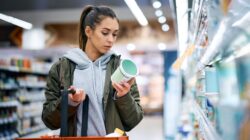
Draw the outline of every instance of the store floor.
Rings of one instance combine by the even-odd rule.
[[[161,116],[145,116],[143,120],[139,124],[139,125],[130,132],[128,133],[129,137],[129,140],[163,140],[163,117]]]
[[[134,129],[127,133],[129,137],[129,140],[163,140],[163,123],[162,116],[145,116],[144,118]],[[52,131],[49,130],[45,130],[38,133],[31,135],[25,137],[31,138],[31,137],[35,138],[45,134]],[[52,133],[57,135],[60,132],[58,131],[53,131],[55,133]]]

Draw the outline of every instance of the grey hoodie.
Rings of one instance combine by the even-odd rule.
[[[103,94],[105,78],[106,70],[106,66],[110,59],[110,56],[115,53],[110,51],[99,58],[93,62],[89,59],[85,52],[83,51],[79,48],[75,48],[70,51],[66,54],[63,56],[65,57],[76,63],[76,68],[74,72],[73,82],[73,86],[77,88],[82,88],[84,91],[89,97],[89,103],[88,124],[87,135],[90,136],[102,136],[106,135],[106,132],[104,122],[104,115],[102,103]],[[77,135],[79,136],[81,135],[82,109],[82,103],[81,103],[77,111]],[[78,105],[73,102],[68,101],[70,105],[76,106]]]

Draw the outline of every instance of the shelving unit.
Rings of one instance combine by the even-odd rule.
[[[37,63],[34,59],[30,60],[20,58],[0,58],[0,78],[1,76],[0,85],[0,117],[0,124],[1,128],[0,139],[4,138],[7,139],[13,139],[19,137],[24,137],[28,135],[45,129],[46,128],[41,119],[42,107],[44,100],[45,100],[44,93],[46,83],[46,79],[49,68],[51,64],[39,61]],[[29,61],[29,64],[25,65],[25,61]]]
[[[16,95],[15,91],[13,94],[13,90],[7,89],[2,89],[1,87],[0,92],[0,130],[0,139],[13,139],[18,137],[17,128],[16,130],[17,126],[18,119],[17,110],[18,103],[15,99]]]
[[[248,0],[238,1],[193,0],[192,11],[192,15],[188,21],[190,21],[188,31],[188,46],[186,51],[189,51],[191,46],[196,48],[187,54],[191,55],[180,56],[179,60],[185,58],[186,61],[175,61],[178,62],[185,62],[180,65],[186,65],[187,67],[182,69],[183,76],[187,84],[185,90],[184,88],[185,94],[182,104],[187,104],[184,102],[193,102],[190,106],[193,109],[187,109],[187,107],[183,106],[181,115],[188,116],[190,130],[185,133],[182,131],[178,132],[184,137],[191,137],[195,139],[216,140],[220,140],[224,139],[231,140],[238,140],[236,139],[246,140],[250,139],[249,132],[250,128],[245,126],[249,125],[250,119],[249,115],[250,109],[250,87],[250,72],[249,74],[250,66],[250,4]],[[185,125],[185,121],[180,120],[181,128]],[[194,133],[197,127],[199,129],[198,134]],[[196,124],[198,121],[198,127]]]
[[[140,72],[139,71],[140,75],[137,76],[137,83],[139,90],[141,98],[141,104],[144,110],[145,115],[149,115],[162,114],[163,110],[163,101],[164,87],[163,66],[164,59],[162,53],[158,51],[153,52],[145,51],[131,51],[130,53],[132,60],[134,60],[138,67]],[[155,58],[153,59],[150,58]]]
[[[32,71],[31,69],[27,69],[14,66],[7,66],[9,67],[4,66],[0,66],[0,70],[2,71],[11,72],[18,73],[29,74],[38,75],[42,75],[46,76],[47,74],[47,72],[39,71]]]
[[[200,128],[200,132],[203,136],[205,139],[210,140],[222,140],[219,135],[216,131],[214,126],[207,117],[204,112],[200,107],[195,101],[193,101],[193,105],[195,112],[194,111],[196,118],[197,116],[197,119],[199,123]]]

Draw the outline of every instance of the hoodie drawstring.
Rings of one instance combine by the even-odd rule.
[[[93,63],[89,64],[91,65],[91,69],[93,73],[92,75],[91,73],[92,77],[93,91],[95,96],[97,97],[97,102],[98,100],[98,96],[96,91],[96,87],[95,74],[94,67]]]
[[[102,77],[102,70],[101,66],[101,62],[100,60],[98,65],[99,71],[99,77]],[[103,82],[103,80],[105,79],[101,78],[100,81],[101,79],[101,87],[104,92],[104,80]],[[103,93],[103,92],[101,93],[102,95]]]
[[[96,78],[96,76],[94,68],[94,63],[92,63],[91,66],[91,68],[93,72],[92,76],[93,82],[94,93],[97,98],[98,103],[101,103],[102,101],[103,100],[99,98],[101,97],[103,97],[96,92],[100,92],[101,91],[97,91],[96,86],[97,88],[96,81],[95,76]],[[102,75],[101,61],[99,61],[98,64],[99,77],[102,77],[101,75]],[[102,90],[104,90],[104,86],[103,83],[104,85],[103,78],[101,78],[100,81],[101,86]]]

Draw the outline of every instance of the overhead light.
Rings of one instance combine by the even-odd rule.
[[[152,4],[155,9],[157,9],[161,7],[161,2],[157,1],[154,1],[153,4]]]
[[[32,28],[32,24],[22,20],[9,16],[8,16],[4,14],[0,13],[0,19],[13,24],[16,25],[25,29],[31,29]]]
[[[128,44],[126,48],[130,51],[132,51],[136,49],[136,46],[134,44],[130,43],[131,44]]]
[[[45,46],[46,34],[43,28],[42,27],[38,28],[38,27],[36,28],[31,29],[33,30],[28,30],[24,32],[23,31],[22,40],[23,40],[22,43],[22,47],[23,49],[32,50],[36,50],[43,49]]]
[[[166,21],[166,17],[162,16],[158,18],[158,22],[161,23],[167,22]]]
[[[169,29],[169,25],[167,24],[163,24],[162,26],[162,30],[165,32],[167,32]]]
[[[167,49],[166,44],[163,43],[159,43],[158,45],[158,49],[161,50],[166,50]]]
[[[139,24],[143,26],[147,26],[148,24],[148,22],[145,16],[137,4],[135,0],[124,0],[127,5],[130,9],[133,14],[139,23]]]
[[[158,17],[162,16],[163,14],[162,10],[159,9],[155,11],[155,15]]]

